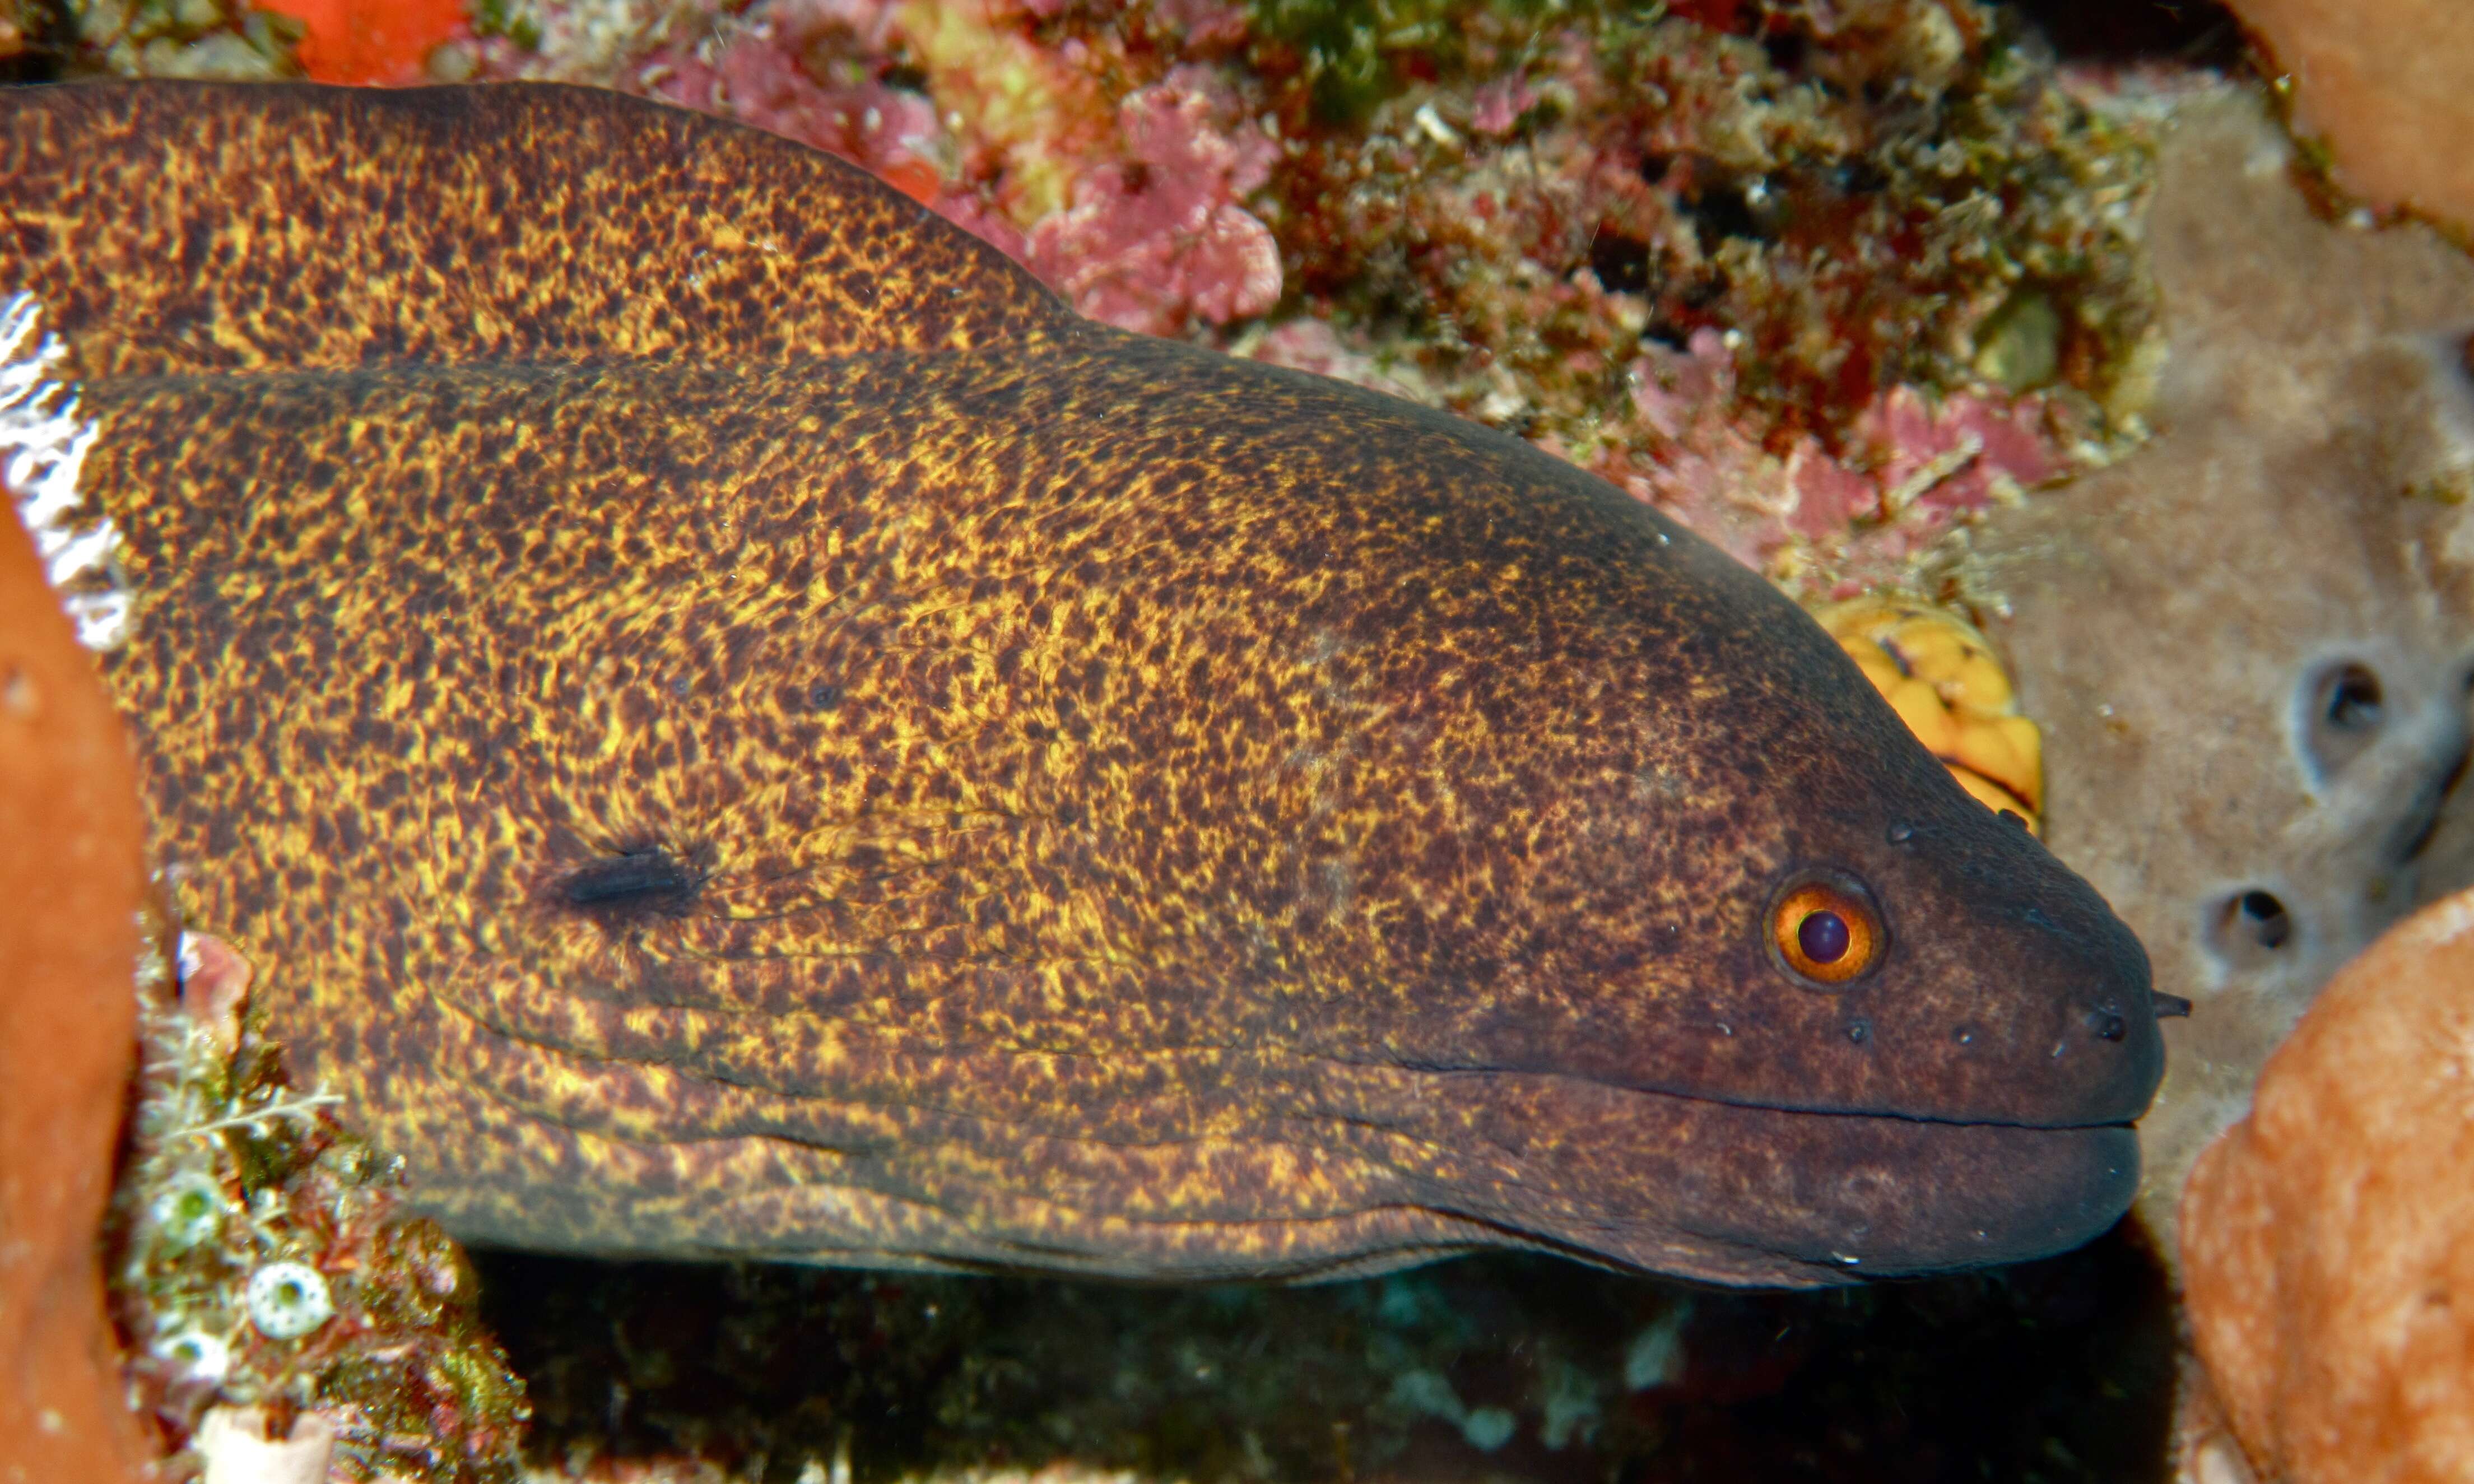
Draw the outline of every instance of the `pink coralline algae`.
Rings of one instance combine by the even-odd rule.
[[[1028,263],[1089,317],[1128,329],[1163,334],[1176,332],[1188,313],[1217,326],[1263,314],[1279,302],[1283,278],[1278,245],[1268,226],[1238,203],[1267,182],[1279,146],[1243,119],[1232,95],[1201,68],[1181,66],[1165,81],[1129,94],[1118,110],[1124,159],[1095,168],[1076,182],[1071,206],[1038,223],[1029,235]]]
[[[1053,21],[1055,4],[914,11],[866,0],[789,0],[753,11],[705,36],[672,38],[636,76],[650,94],[796,138],[860,164],[1024,262],[1089,317],[1132,330],[1175,335],[1196,321],[1216,327],[1265,313],[1280,300],[1283,280],[1278,242],[1244,201],[1267,183],[1280,150],[1212,67],[1168,64],[1156,48],[1135,58],[1076,38],[1041,48],[1021,31]],[[1238,13],[1191,4],[1158,14],[1186,46],[1237,35]],[[1130,89],[1110,106],[1102,78]]]
[[[727,114],[850,159],[919,199],[934,200],[942,182],[934,158],[946,144],[933,102],[918,92],[888,85],[865,67],[826,68],[829,81],[820,81],[803,61],[837,50],[882,55],[892,41],[892,10],[868,0],[814,0],[776,7],[749,22],[724,44],[707,47],[674,44],[656,56],[641,74],[650,95],[704,111]]]
[[[1474,133],[1498,139],[1511,134],[1524,114],[1540,101],[1540,95],[1530,87],[1525,78],[1516,74],[1490,82],[1477,88],[1471,99],[1469,124]]]
[[[1903,565],[1929,547],[1958,520],[1996,501],[2016,499],[2071,472],[2059,443],[2060,415],[2047,399],[1957,392],[1933,401],[1905,384],[1875,397],[1854,419],[1835,453],[1810,433],[1796,434],[1783,454],[1769,452],[1728,415],[1735,403],[1735,363],[1716,330],[1696,330],[1683,351],[1652,346],[1629,367],[1633,407],[1647,433],[1609,459],[1611,473],[1637,496],[1667,508],[1744,561],[1794,580],[1816,563],[1828,569],[1820,592],[1837,597],[1898,579]]]
[[[1868,406],[1854,426],[1857,439],[1883,451],[1875,474],[1886,507],[1893,511],[1913,503],[1942,510],[1980,509],[1995,499],[2010,498],[2065,473],[2065,462],[2053,445],[2045,407],[2031,397],[2004,402],[1967,393],[1953,394],[1933,407],[1911,386],[1899,386]]]
[[[1341,380],[1429,405],[1439,404],[1434,391],[1423,383],[1414,367],[1387,363],[1364,346],[1350,342],[1325,321],[1298,316],[1270,327],[1231,347],[1234,353],[1269,363]]]

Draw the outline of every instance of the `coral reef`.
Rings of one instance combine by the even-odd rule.
[[[182,948],[177,1000],[158,985],[142,1006],[144,1062],[126,1174],[114,1197],[112,1294],[122,1328],[142,1350],[130,1363],[131,1385],[176,1448],[173,1469],[237,1469],[242,1458],[272,1466],[291,1455],[331,1452],[336,1477],[413,1484],[505,1484],[516,1477],[515,1450],[527,1411],[521,1386],[474,1318],[475,1280],[459,1249],[432,1224],[395,1211],[396,1163],[345,1133],[332,1118],[333,1098],[290,1087],[276,1050],[242,1028],[250,967],[219,940],[190,936]]]
[[[2474,232],[2474,156],[2438,143],[2474,135],[2474,98],[2465,85],[2474,69],[2474,10],[2456,0],[2384,0],[2376,5],[2348,0],[2230,0],[2261,43],[2290,96],[2295,131],[2324,143],[2326,163],[2337,185],[2382,210],[2411,210],[2443,222],[2461,234]]]
[[[140,954],[137,915],[144,889],[135,785],[123,734],[13,507],[0,513],[0,962],[8,966],[0,1006],[0,1479],[86,1484],[131,1479],[150,1450],[121,1399],[117,1348],[106,1321],[94,1240],[107,1197],[131,1054],[131,977]],[[20,361],[0,370],[0,486],[24,497],[32,472],[24,450],[30,407]],[[0,329],[0,359],[18,349]]]
[[[1367,139],[1308,152],[1279,221],[1308,306],[1418,366],[1453,409],[1518,431],[1661,504],[1734,551],[1809,591],[1886,577],[1960,514],[2050,478],[2086,456],[2146,321],[2123,229],[2137,204],[2143,159],[2136,142],[2082,109],[1989,11],[1889,6],[1829,21],[1811,12],[1740,36],[1685,19],[1568,33],[1516,72],[1472,45],[1472,65],[1499,69],[1467,99],[1416,92],[1374,111]],[[1526,108],[1492,107],[1506,85]]]
[[[2450,897],[2394,928],[2337,977],[2263,1070],[2251,1114],[2208,1149],[2192,1173],[2181,1218],[2187,1298],[2197,1349],[2237,1432],[2264,1475],[2296,1484],[2458,1484],[2474,1476],[2474,890]]]
[[[2051,847],[2104,893],[2147,943],[2159,989],[2198,1001],[2191,1019],[2169,1023],[2168,1081],[2141,1130],[2148,1175],[2142,1211],[2168,1231],[2182,1175],[2201,1145],[2242,1112],[2256,1069],[2330,973],[2415,903],[2425,843],[2467,750],[2466,665],[2474,653],[2474,536],[2463,502],[2474,485],[2467,375],[2458,340],[2474,302],[2474,264],[2422,228],[2368,231],[2320,220],[2287,177],[2288,146],[2256,100],[2230,92],[2181,100],[2163,156],[2163,181],[2147,229],[2171,347],[2152,415],[2163,435],[2137,455],[2061,493],[1989,517],[1950,579],[1988,613],[1987,629],[2012,659],[2024,709],[2045,724]],[[2453,858],[2433,866],[2434,888],[2469,879]]]

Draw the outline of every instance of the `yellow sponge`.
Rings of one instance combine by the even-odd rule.
[[[1981,633],[1962,618],[1912,598],[1874,596],[1827,606],[1815,614],[1928,750],[1943,760],[1961,786],[1991,808],[2018,813],[2030,830],[2040,833],[2043,788],[2040,731],[2033,721],[2019,714],[2011,682]]]

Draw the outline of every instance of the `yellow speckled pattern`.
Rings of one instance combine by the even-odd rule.
[[[1920,601],[1879,595],[1831,605],[1816,615],[1927,748],[1942,759],[1962,788],[1992,809],[2019,814],[2030,831],[2040,834],[2043,789],[2041,733],[2033,721],[2020,713],[2009,678],[1980,632],[1961,617]]]
[[[314,88],[273,87],[244,109],[201,106],[211,91],[96,91],[75,106],[18,106],[0,143],[0,180],[9,182],[6,252],[20,267],[9,290],[32,292],[55,328],[72,328],[70,374],[81,378],[380,365],[438,359],[674,357],[721,361],[1022,343],[1069,321],[1060,305],[992,250],[959,232],[918,233],[926,209],[892,191],[850,191],[839,163],[757,134],[577,89],[556,110],[497,106],[485,92],[369,90],[337,109]],[[907,233],[913,249],[886,255],[880,245]]]
[[[0,289],[31,284],[67,340],[100,430],[85,487],[124,533],[133,637],[106,667],[138,730],[153,819],[189,913],[258,961],[264,1012],[299,1065],[409,1163],[418,1197],[466,1236],[569,1249],[1189,1276],[1318,1274],[1509,1243],[1722,1280],[1803,1283],[2049,1252],[2102,1229],[2132,1188],[2128,1131],[2158,1072],[2140,950],[2086,887],[1956,789],[1822,631],[1757,577],[1618,493],[1515,441],[1353,388],[1083,326],[1011,267],[872,182],[797,147],[619,97],[552,87],[351,92],[142,85],[0,96]],[[1773,961],[1765,917],[1783,879],[1822,865],[1866,882],[1891,937],[1880,968],[1826,993]]]

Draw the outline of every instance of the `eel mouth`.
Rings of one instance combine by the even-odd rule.
[[[2126,1122],[2050,1128],[1859,1113],[1811,1112],[1714,1104],[1708,1122],[1728,1131],[1728,1149],[1716,1152],[1697,1209],[1680,1223],[1700,1235],[1848,1277],[1901,1276],[2025,1261],[2071,1250],[2098,1236],[2127,1212],[2140,1184],[2137,1133]]]
[[[1742,1108],[1742,1122],[1767,1125],[1772,1145],[1797,1156],[1754,1170],[1740,1196],[1695,1227],[1708,1236],[1754,1244],[1798,1260],[1859,1276],[1897,1276],[2025,1261],[2071,1250],[2099,1236],[2126,1213],[2140,1185],[2140,1156],[2136,1132],[2126,1122],[2049,1128],[1859,1114],[1812,1114]]]
[[[1550,1148],[1530,1148],[1559,1168],[1557,1183],[1594,1209],[1585,1229],[1545,1233],[1630,1265],[1679,1270],[1722,1282],[1801,1286],[2014,1263],[2069,1251],[2100,1235],[2126,1213],[2140,1184],[2137,1133],[2126,1121],[2047,1127],[1882,1114],[1777,1108],[1552,1078],[1515,1096],[1530,1132],[1563,1120]],[[1677,1240],[1696,1249],[1690,1261],[1678,1262]]]

